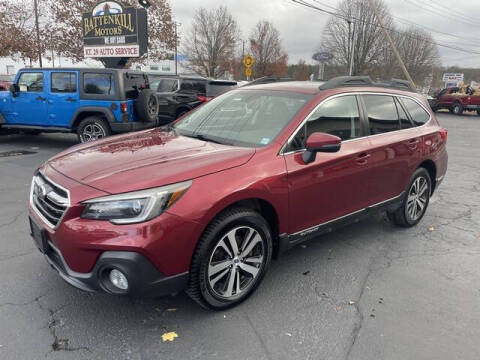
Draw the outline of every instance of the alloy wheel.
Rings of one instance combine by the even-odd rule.
[[[409,220],[413,222],[418,220],[422,216],[426,209],[427,204],[429,195],[429,187],[427,179],[422,176],[415,179],[411,186],[408,194],[406,211],[406,215],[408,216]]]
[[[207,272],[208,284],[214,295],[221,298],[231,300],[237,298],[250,289],[255,283],[264,265],[265,253],[265,243],[258,231],[248,226],[243,226],[235,228],[222,236],[214,248],[209,259]]]
[[[88,142],[103,138],[106,136],[105,131],[102,127],[94,123],[95,124],[89,124],[85,126],[82,133],[82,137],[84,141],[84,142]]]

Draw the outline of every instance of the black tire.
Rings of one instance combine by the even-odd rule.
[[[232,307],[247,299],[255,290],[263,278],[270,264],[272,253],[272,235],[270,227],[264,218],[257,212],[242,208],[232,208],[221,213],[207,228],[199,241],[195,252],[192,258],[187,294],[204,308],[220,310]],[[230,255],[227,251],[233,254],[231,242],[224,242],[229,234],[234,233],[235,242],[238,246],[238,255]],[[222,265],[228,261],[230,265],[217,272],[209,273],[213,266],[209,266],[215,261],[215,265]],[[253,266],[255,275],[243,270],[245,266],[251,266],[253,259],[257,259]],[[250,251],[246,239],[250,239],[251,244],[256,243]],[[227,256],[218,261],[218,256],[223,254]],[[245,254],[240,254],[243,246]],[[222,286],[225,291],[221,296]],[[244,240],[240,240],[242,236],[246,236]],[[228,249],[221,245],[222,241]],[[230,279],[234,279],[230,287]]]
[[[412,227],[418,224],[425,214],[428,207],[431,193],[431,179],[428,171],[424,168],[419,168],[414,173],[411,178],[401,205],[395,212],[387,212],[387,215],[390,221],[399,226],[406,227]],[[420,184],[426,184],[427,188],[421,193],[418,201],[422,202],[424,207],[417,214],[418,206],[417,200],[412,201],[415,208],[415,217],[413,217],[409,209],[413,209],[410,205],[411,196],[415,196],[414,185],[419,180],[419,187],[417,191],[421,190],[424,186]],[[422,197],[424,193],[426,197]]]
[[[136,101],[136,111],[139,117],[142,122],[151,122],[155,123],[158,121],[159,109],[159,104],[158,99],[154,91],[149,89],[145,89],[140,91],[138,97]]]
[[[464,111],[463,106],[459,103],[455,103],[453,106],[452,110],[453,114],[458,115],[462,115],[463,111]]]
[[[477,109],[476,113],[477,111],[477,115],[479,115],[480,117],[480,109]]]
[[[83,143],[96,140],[107,137],[111,135],[111,130],[106,120],[100,117],[96,116],[92,116],[86,118],[81,121],[77,128],[77,134],[79,142]]]

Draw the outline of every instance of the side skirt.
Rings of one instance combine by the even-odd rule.
[[[293,234],[282,234],[279,238],[279,255],[297,245],[304,242],[317,237],[323,234],[329,233],[335,230],[350,224],[357,223],[375,213],[386,210],[389,211],[394,211],[400,207],[404,199],[405,192],[402,192],[399,196],[373,205],[368,207],[346,215],[298,232]]]

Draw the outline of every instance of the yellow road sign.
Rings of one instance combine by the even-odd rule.
[[[246,76],[249,77],[252,75],[252,69],[249,67],[247,67],[245,71]]]
[[[248,54],[244,57],[243,62],[243,64],[248,68],[249,68],[255,63],[255,59],[249,54]]]

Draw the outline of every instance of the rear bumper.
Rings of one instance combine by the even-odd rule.
[[[154,265],[142,255],[135,252],[113,251],[106,251],[100,256],[91,272],[87,273],[78,273],[69,268],[60,251],[49,241],[45,255],[46,259],[50,266],[57,271],[60,276],[68,283],[73,286],[84,291],[95,292],[102,292],[114,295],[128,295],[137,297],[155,297],[169,295],[183,290],[187,287],[188,277],[188,272],[172,276],[166,276],[156,269]],[[126,276],[129,286],[126,291],[115,288],[109,279],[109,272],[114,269],[120,270]]]
[[[476,110],[480,109],[480,105],[465,105],[464,108],[468,110]]]
[[[153,128],[155,125],[155,123],[143,122],[131,122],[123,123],[115,122],[111,122],[110,125],[111,128],[114,133],[123,133],[137,131]]]

